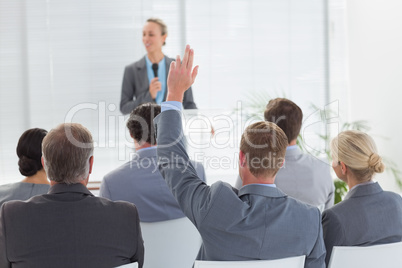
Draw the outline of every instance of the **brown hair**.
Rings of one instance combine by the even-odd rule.
[[[161,29],[161,35],[164,36],[162,35],[167,35],[168,33],[167,25],[164,22],[164,21],[158,18],[151,18],[147,19],[147,22],[151,22],[155,23],[159,25]],[[163,45],[166,45],[166,43],[165,41]]]
[[[246,155],[246,159],[249,170],[254,176],[259,177],[275,176],[278,171],[281,167],[283,163],[288,143],[285,133],[274,123],[261,121],[253,124],[247,127],[242,136],[240,146],[240,150]]]
[[[127,127],[132,137],[139,143],[146,142],[152,145],[156,145],[156,138],[154,125],[153,120],[157,115],[161,113],[161,106],[153,103],[146,103],[139,106],[132,111],[129,118],[127,122]]]
[[[289,142],[293,141],[298,137],[302,124],[303,114],[301,109],[293,102],[285,98],[277,98],[269,101],[267,105],[264,113],[264,117],[266,121],[275,123],[284,131],[287,137]]]
[[[374,140],[367,134],[356,130],[349,130],[339,133],[331,142],[331,153],[334,162],[341,161],[351,170],[358,180],[362,182],[371,180],[371,179],[375,173],[382,173],[386,166],[383,164],[382,159],[378,154]]]
[[[89,159],[93,154],[94,147],[91,134],[88,129],[77,123],[66,123],[58,126],[47,134],[42,143],[42,149],[44,161],[44,167],[49,179],[56,182],[69,184],[78,183],[81,181],[86,179],[89,173]]]

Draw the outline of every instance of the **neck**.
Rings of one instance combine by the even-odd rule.
[[[149,59],[152,63],[159,63],[164,57],[164,55],[162,51],[154,51],[156,52],[151,52],[147,54],[147,55]]]
[[[350,176],[347,180],[347,183],[349,190],[353,188],[353,187],[362,183],[368,182],[372,180],[371,179],[369,180],[363,180],[365,181],[358,180],[354,177],[351,178]]]
[[[295,139],[291,141],[288,145],[288,146],[292,146],[297,144],[297,139]]]
[[[139,141],[134,140],[134,146],[136,151],[146,148],[152,147],[157,145],[151,145],[151,144],[147,142],[141,144],[137,142]]]
[[[89,180],[89,174],[88,177],[84,180],[82,180],[74,184],[83,184],[86,188]],[[60,183],[59,182],[53,181],[52,181],[50,183],[51,186],[58,184]],[[63,183],[61,182],[60,182],[61,185]]]
[[[242,180],[242,186],[248,185],[251,184],[274,184],[275,180],[275,176],[261,177],[256,177],[247,169],[245,169],[240,171],[240,176]]]
[[[49,182],[47,179],[46,173],[43,168],[37,172],[37,173],[22,180],[22,182],[26,183],[43,184],[49,184]]]

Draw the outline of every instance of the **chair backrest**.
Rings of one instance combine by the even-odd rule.
[[[145,251],[144,268],[157,268],[161,267],[168,268],[187,268],[192,266],[199,250],[202,241],[198,231],[188,218],[184,217],[179,219],[151,223],[141,222],[141,229],[144,242]]]
[[[136,261],[135,263],[131,263],[123,265],[116,267],[114,268],[138,268],[138,264]]]
[[[356,247],[336,246],[333,248],[328,268],[350,268],[360,267],[369,268],[394,268],[392,267],[398,268],[402,267],[402,241],[397,243],[385,244],[372,246],[362,247]]]
[[[304,268],[305,256],[302,256],[292,257],[280,259],[272,260],[267,260],[245,261],[195,261],[194,268]]]

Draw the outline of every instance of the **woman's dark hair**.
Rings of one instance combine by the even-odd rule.
[[[18,164],[20,173],[24,176],[31,176],[35,174],[43,168],[41,163],[42,149],[42,142],[48,131],[38,128],[34,128],[26,131],[22,134],[18,142],[16,150],[17,154],[19,158]]]

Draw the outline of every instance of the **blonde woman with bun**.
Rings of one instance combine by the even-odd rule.
[[[349,191],[343,201],[331,208],[324,211],[322,217],[324,239],[327,252],[326,259],[328,265],[333,246],[366,246],[389,243],[398,242],[402,241],[402,200],[401,196],[395,193],[383,191],[379,184],[373,180],[375,174],[384,172],[385,167],[379,154],[373,139],[365,133],[358,131],[344,131],[331,141],[331,152],[333,160],[332,166],[338,178],[346,182],[349,188]]]

